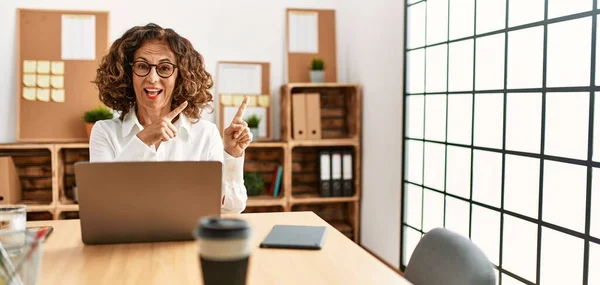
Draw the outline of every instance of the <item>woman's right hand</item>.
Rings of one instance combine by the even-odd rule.
[[[180,105],[169,113],[167,114],[159,120],[153,123],[138,133],[137,135],[140,140],[149,146],[152,146],[158,143],[168,141],[173,138],[177,135],[177,130],[175,126],[171,123],[174,118],[178,115],[187,107],[188,103],[187,100]]]

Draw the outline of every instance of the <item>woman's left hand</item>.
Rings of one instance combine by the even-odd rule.
[[[224,148],[227,153],[234,157],[241,157],[248,146],[251,143],[253,136],[248,127],[248,125],[243,119],[243,117],[249,98],[245,97],[232,121],[230,126],[224,130]]]

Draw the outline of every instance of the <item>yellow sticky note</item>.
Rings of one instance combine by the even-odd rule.
[[[257,102],[257,96],[248,96],[249,98],[247,105],[248,106],[252,106],[252,107],[256,106]]]
[[[35,87],[36,85],[36,75],[34,74],[24,74],[23,77],[23,84],[28,87]]]
[[[270,103],[270,96],[268,95],[260,95],[258,100],[258,104],[263,107],[269,107]]]
[[[52,89],[51,92],[51,97],[54,102],[58,102],[61,103],[65,101],[65,94],[64,89]]]
[[[64,78],[61,74],[60,76],[52,75],[51,78],[50,82],[52,87],[55,88],[61,89],[64,88]]]
[[[40,87],[46,88],[50,87],[50,79],[49,75],[37,75],[37,86]]]
[[[53,61],[51,64],[51,70],[52,74],[59,75],[63,75],[64,73],[64,62],[62,61]]]
[[[36,95],[37,100],[45,102],[49,102],[50,98],[50,89],[44,88],[37,88]]]
[[[50,72],[50,62],[48,61],[37,61],[37,73],[45,74],[49,74]]]
[[[241,105],[242,102],[245,96],[241,95],[234,95],[233,98],[232,105],[237,106]]]
[[[222,105],[226,106],[230,106],[232,102],[232,97],[231,95],[221,94],[220,97],[220,101]]]
[[[22,95],[24,99],[31,101],[35,101],[36,99],[36,88],[23,87]]]
[[[26,73],[36,73],[36,69],[37,63],[35,60],[25,60],[23,63],[23,72]]]

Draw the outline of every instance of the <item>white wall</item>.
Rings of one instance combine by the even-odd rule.
[[[149,22],[154,22],[164,27],[169,27],[190,40],[196,49],[205,57],[207,70],[215,75],[217,61],[225,60],[246,61],[265,61],[271,63],[271,91],[273,95],[273,117],[279,117],[279,87],[286,82],[284,77],[285,45],[285,8],[318,8],[339,10],[343,2],[332,0],[265,0],[257,1],[235,0],[200,0],[196,1],[176,0],[84,0],[58,0],[48,1],[44,0],[10,1],[0,0],[0,54],[3,64],[0,64],[0,142],[14,142],[16,138],[16,78],[14,73],[16,66],[15,36],[16,26],[16,8],[25,8],[72,10],[94,10],[109,11],[109,39],[111,43],[119,37],[129,28],[135,25],[143,25]],[[340,81],[345,81],[345,62],[340,60],[338,76]],[[279,120],[274,120],[272,130],[280,130]],[[206,119],[214,121],[214,114]],[[343,26],[338,19],[336,26]],[[279,131],[273,132],[279,137]],[[344,55],[338,54],[339,59]]]
[[[110,12],[109,38],[112,42],[131,26],[145,24],[152,21],[164,27],[169,27],[188,38],[206,59],[207,69],[214,75],[218,60],[265,61],[271,62],[271,91],[274,96],[274,117],[279,117],[279,87],[285,83],[284,73],[285,63],[284,32],[285,8],[296,7],[335,9],[337,30],[338,81],[363,84],[363,196],[361,222],[361,236],[362,244],[398,268],[400,233],[399,226],[402,125],[403,1],[392,0],[368,1],[350,0],[345,1],[327,0],[272,0],[250,1],[243,0],[197,1],[88,0],[84,1],[72,0],[31,0],[26,2],[20,1],[0,1],[0,57],[5,64],[0,65],[0,142],[13,142],[15,138],[16,113],[15,40],[16,8],[58,9],[69,10],[101,10]],[[274,120],[273,131],[279,130],[279,120]]]
[[[361,225],[361,244],[397,268],[399,267],[400,221],[401,199],[400,193],[401,177],[401,167],[403,83],[403,51],[404,1],[390,0],[370,1],[350,0],[347,5],[341,21],[346,25],[337,29],[342,31],[342,45],[338,46],[345,56],[348,81],[363,84],[363,162],[362,166],[363,176],[363,187]]]

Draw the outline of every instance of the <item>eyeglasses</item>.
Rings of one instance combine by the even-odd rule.
[[[148,75],[153,67],[155,67],[156,72],[160,78],[167,78],[171,76],[174,72],[177,67],[177,65],[167,62],[163,62],[156,65],[154,64],[150,64],[145,61],[137,61],[130,63],[133,71],[137,76],[144,77]]]

